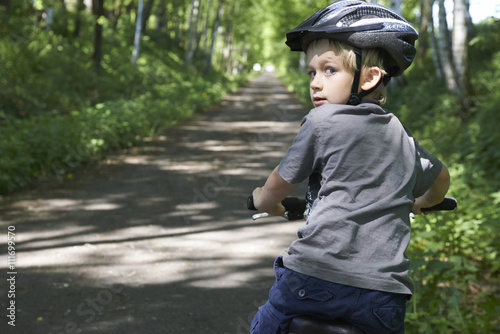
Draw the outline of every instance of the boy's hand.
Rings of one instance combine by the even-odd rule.
[[[422,197],[415,199],[415,202],[412,209],[412,213],[415,215],[423,214],[426,215],[430,213],[432,213],[432,211],[426,211],[424,212],[420,210],[423,208],[433,206],[428,203],[424,201]]]
[[[440,173],[435,181],[431,187],[420,197],[416,198],[412,210],[412,212],[416,215],[423,213],[426,214],[430,213],[430,211],[424,212],[421,211],[422,208],[429,208],[441,202],[444,198],[448,190],[450,183],[450,176],[447,168],[444,164]]]
[[[259,187],[257,187],[253,192],[252,194],[255,208],[260,211],[266,212],[272,215],[276,215],[279,216],[284,215],[286,210],[285,209],[283,205],[279,202],[271,207],[267,207],[265,204],[267,203],[262,203],[262,192],[263,188]],[[263,206],[265,206],[267,210],[262,210]]]

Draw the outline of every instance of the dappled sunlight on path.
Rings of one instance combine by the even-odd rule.
[[[133,149],[115,153],[100,164],[78,171],[68,181],[47,180],[35,188],[2,200],[0,225],[5,234],[8,226],[14,226],[17,234],[17,294],[18,320],[16,327],[23,333],[69,333],[80,329],[82,333],[248,333],[249,320],[266,297],[273,280],[272,262],[295,238],[296,229],[303,222],[289,223],[277,217],[252,222],[245,200],[254,187],[262,185],[271,170],[278,164],[298,130],[302,117],[309,111],[297,101],[274,76],[265,73],[237,92],[228,96],[217,106],[186,123],[167,130],[157,138],[149,139]],[[7,244],[4,237],[0,244],[0,254],[6,259]],[[7,260],[0,262],[0,270],[7,273]],[[297,187],[296,195],[303,196],[304,187]],[[7,299],[1,297],[0,306],[5,309]]]

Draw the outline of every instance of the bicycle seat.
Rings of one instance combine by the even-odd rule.
[[[321,320],[306,316],[300,316],[292,319],[292,320],[289,326],[289,334],[363,334],[362,331],[347,323],[341,320],[327,321]]]

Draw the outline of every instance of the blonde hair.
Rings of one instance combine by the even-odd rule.
[[[357,69],[356,59],[356,55],[352,46],[335,40],[328,40],[332,48],[343,60],[343,66],[353,74],[354,74]],[[388,75],[384,68],[384,56],[380,49],[362,49],[362,59],[361,78],[364,70],[374,66],[379,68],[383,75]],[[370,94],[382,104],[386,104],[387,98],[386,91],[384,83],[382,82],[375,91]],[[314,40],[306,47],[308,48],[320,40]]]

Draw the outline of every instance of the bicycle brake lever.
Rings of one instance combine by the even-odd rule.
[[[260,213],[252,215],[252,219],[255,220],[262,218],[264,218],[272,215],[269,214],[264,212],[262,213]]]
[[[272,216],[275,216],[268,213],[264,212],[262,213],[254,214],[252,217],[253,220],[257,220],[258,219]],[[292,220],[293,219],[289,219],[288,212],[285,212],[285,214],[280,216],[288,220]],[[294,220],[296,220],[295,218]]]

